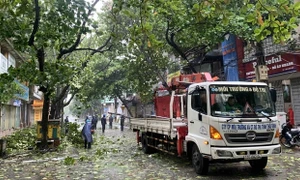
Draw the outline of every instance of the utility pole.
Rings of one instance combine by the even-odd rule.
[[[268,85],[268,68],[265,61],[265,57],[263,51],[262,42],[258,42],[255,44],[255,48],[256,52],[255,55],[257,59],[256,62],[257,63],[255,67],[255,69],[256,81],[263,82],[267,83]]]

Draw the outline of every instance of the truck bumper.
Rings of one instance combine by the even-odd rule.
[[[233,159],[248,160],[260,159],[260,158],[274,155],[278,155],[281,154],[281,148],[280,144],[276,144],[276,145],[265,146],[247,147],[211,147],[211,160]]]

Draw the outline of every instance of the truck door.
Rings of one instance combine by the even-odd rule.
[[[208,117],[207,113],[209,101],[208,100],[207,93],[206,89],[202,88],[198,88],[200,89],[195,90],[191,93],[189,97],[190,103],[188,103],[188,124],[189,134],[188,136],[195,142],[203,144],[205,140],[206,141],[209,140],[209,128]],[[201,149],[203,150],[199,150],[204,153],[208,153],[209,149]]]

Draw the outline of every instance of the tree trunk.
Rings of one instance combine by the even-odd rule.
[[[56,105],[55,104],[51,104],[50,114],[49,115],[49,119],[54,119],[56,114],[57,109],[56,111]]]
[[[62,117],[63,107],[63,100],[64,99],[60,100],[56,103],[55,104],[51,104],[51,107],[49,119],[60,119]]]
[[[133,115],[130,109],[127,104],[126,102],[125,104],[124,104],[130,116],[133,117]]]
[[[122,98],[121,96],[117,95],[118,97],[126,108],[130,116],[133,117],[132,113],[129,107],[128,106],[127,100],[123,99]]]
[[[51,104],[50,116],[49,119],[60,119],[62,117],[63,107],[64,106],[63,103],[65,96],[63,98],[59,98],[62,92],[62,88],[58,87],[57,86],[56,91],[57,97],[55,98],[59,100],[55,100],[55,103]]]
[[[48,123],[49,115],[50,99],[50,95],[48,93],[44,93],[44,100],[43,107],[42,120],[41,124],[42,128],[42,135],[41,148],[46,148],[44,149],[48,148],[48,142],[47,144],[48,138],[47,136],[48,132]]]

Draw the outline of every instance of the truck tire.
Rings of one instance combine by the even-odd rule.
[[[262,159],[256,160],[249,160],[249,164],[251,165],[252,169],[256,171],[260,171],[264,169],[266,167],[268,159],[268,157],[263,157]]]
[[[151,149],[154,149],[148,146],[148,141],[147,136],[148,135],[144,134],[142,136],[142,142],[141,140],[142,145],[142,149],[145,154],[149,154],[153,153],[153,150]]]
[[[209,160],[205,158],[204,159],[198,148],[196,144],[193,145],[192,154],[192,163],[195,170],[197,174],[202,175],[206,175],[208,172],[209,164]]]

